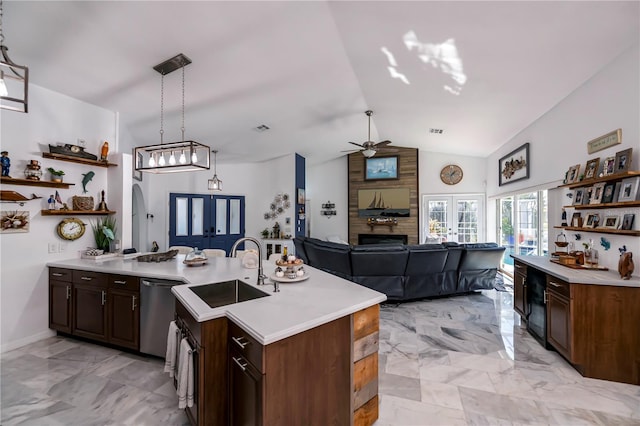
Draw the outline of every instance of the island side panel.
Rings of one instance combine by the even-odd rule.
[[[264,408],[263,425],[348,425],[351,420],[351,385],[350,381],[351,361],[351,316],[347,316],[271,344],[265,347],[264,397],[265,401]]]
[[[572,284],[572,294],[574,301],[572,305],[573,331],[576,335],[573,341],[575,345],[574,362],[579,370],[584,371],[584,375],[588,377],[640,385],[640,288],[597,285]]]
[[[352,373],[352,413],[353,417],[352,424],[356,426],[370,426],[378,419],[378,360],[379,338],[379,306],[378,304],[352,314],[352,334],[353,338],[352,357],[353,368]]]

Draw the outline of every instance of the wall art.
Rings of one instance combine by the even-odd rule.
[[[499,160],[499,186],[529,178],[529,172],[530,168],[529,161],[529,143],[525,143]]]
[[[2,211],[0,214],[0,233],[25,233],[29,232],[29,226],[30,220],[28,211]]]
[[[410,217],[410,192],[409,188],[394,188],[392,189],[372,189],[358,190],[358,216],[361,217]]]

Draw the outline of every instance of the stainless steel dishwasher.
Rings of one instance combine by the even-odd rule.
[[[164,358],[166,354],[166,341],[170,322],[174,320],[175,306],[175,298],[171,291],[171,286],[184,284],[183,282],[157,279],[142,278],[140,282],[140,352]]]

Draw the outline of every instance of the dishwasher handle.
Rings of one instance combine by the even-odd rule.
[[[174,286],[177,285],[184,284],[180,282],[166,281],[152,281],[144,279],[141,279],[141,284],[148,287],[158,287],[169,288]]]

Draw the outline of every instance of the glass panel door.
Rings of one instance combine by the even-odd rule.
[[[462,243],[475,243],[483,240],[483,212],[482,195],[472,195],[470,196],[425,196],[423,204],[426,213],[423,219],[423,242],[428,243],[455,242]]]

